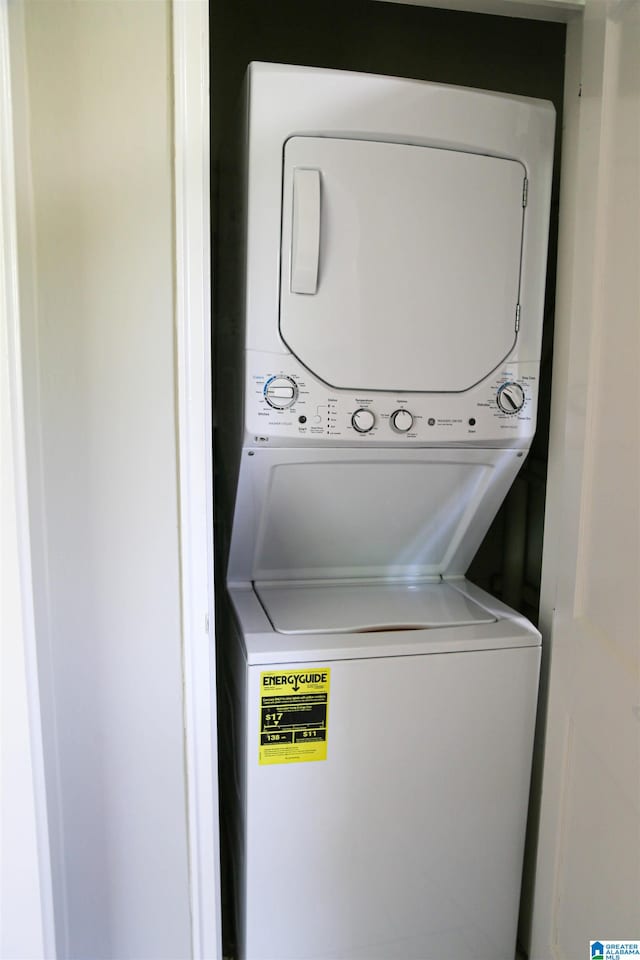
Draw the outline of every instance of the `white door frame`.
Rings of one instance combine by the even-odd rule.
[[[176,259],[175,263],[181,549],[182,618],[184,663],[185,729],[189,825],[192,956],[198,958],[221,958],[220,877],[218,818],[215,667],[213,596],[213,559],[210,292],[209,123],[209,29],[207,0],[172,0],[173,25]],[[18,527],[27,706],[34,778],[34,784],[44,956],[54,957],[54,930],[49,857],[32,606],[23,602],[31,596],[21,380],[15,250],[15,194],[13,179],[6,1],[0,1],[0,98],[3,152],[0,183],[4,228],[0,238],[3,275],[11,281],[2,287],[2,335],[9,347],[2,373],[8,373],[11,402],[12,447]],[[536,894],[539,932],[544,938],[545,918],[552,893],[540,872]],[[580,74],[582,51],[579,44],[568,48],[566,81],[574,85]],[[550,563],[545,572],[546,615],[552,614],[554,586],[558,573]],[[578,102],[567,97],[565,123],[570,136],[574,136]],[[565,416],[567,399],[561,388],[554,396],[552,415],[556,423]],[[561,232],[572,230],[572,209],[563,196],[560,215]],[[562,467],[551,454],[550,491]],[[576,146],[565,139],[565,176]],[[491,0],[477,0],[476,12],[490,12]],[[546,0],[533,0],[542,11]]]
[[[176,340],[182,624],[184,688],[185,752],[186,758],[192,951],[193,960],[211,960],[222,957],[216,708],[213,555],[213,514],[211,384],[209,132],[209,21],[207,0],[172,0],[174,85],[174,124]]]
[[[187,790],[192,957],[196,960],[218,960],[222,957],[221,930],[213,585],[212,442],[211,413],[209,141],[209,60],[208,5],[206,0],[173,0],[171,6],[173,37],[176,364],[180,510],[181,589],[185,746]],[[24,890],[17,883],[11,900],[15,924],[24,924],[25,958],[56,957],[54,913],[33,603],[21,361],[13,136],[8,10],[6,0],[0,0],[0,303],[1,376],[7,382],[8,411],[4,407],[5,386],[3,382],[3,423],[8,412],[8,430],[3,432],[3,464],[12,468],[13,484],[2,484],[2,512],[16,517],[16,543],[2,542],[4,564],[18,564],[21,592],[18,607],[2,604],[3,665],[20,666],[24,688],[11,702],[12,733],[22,724],[22,745],[29,744],[33,795],[25,797],[19,826],[25,844],[20,867]],[[27,843],[35,844],[38,860],[27,877]],[[19,894],[26,907],[28,893],[29,916],[19,914]],[[34,915],[36,898],[40,904],[40,917]]]
[[[211,459],[211,369],[209,247],[209,54],[208,9],[205,0],[173,0],[173,32],[175,127],[176,297],[179,453],[184,664],[191,886],[194,958],[220,956],[220,882],[215,721],[215,662],[213,642],[212,480]],[[565,177],[574,175],[569,168],[575,158],[575,130],[579,104],[574,87],[581,73],[582,51],[579,44],[569,44],[566,69],[568,91],[565,109]],[[551,616],[556,572],[549,560],[545,576],[546,617]],[[572,231],[573,208],[563,195],[560,214],[560,232]],[[566,396],[562,389],[554,393],[552,416],[556,423],[566,414]],[[552,495],[560,466],[552,449],[550,464],[550,491]],[[553,891],[536,889],[537,910],[546,913],[543,905]],[[476,0],[474,11],[492,13],[492,0]],[[531,0],[543,16],[550,14],[547,0]],[[576,3],[566,5],[561,18],[571,18],[567,6],[581,7]]]
[[[640,690],[633,664],[622,659],[605,631],[596,629],[585,593],[590,580],[587,574],[594,468],[598,418],[603,397],[599,359],[603,326],[608,310],[625,317],[625,307],[632,311],[632,266],[615,285],[620,300],[612,303],[611,261],[623,250],[631,265],[637,252],[637,232],[629,239],[611,214],[621,202],[612,183],[623,164],[637,172],[637,139],[620,160],[621,98],[629,112],[637,110],[638,86],[620,87],[621,47],[626,36],[627,57],[636,36],[640,0],[587,0],[584,17],[568,24],[556,312],[548,485],[545,525],[540,624],[552,662],[546,673],[550,688],[542,692],[546,729],[530,951],[532,960],[567,958],[562,934],[569,824],[585,815],[575,799],[583,796],[576,785],[575,744],[595,750],[595,727],[628,779],[637,778],[638,764],[631,761],[640,712],[637,699]],[[581,695],[596,675],[604,691],[614,690],[624,722],[615,713],[599,713],[593,728],[587,728]],[[635,406],[629,405],[629,451],[638,449],[637,435],[633,436]],[[608,558],[624,570],[630,555],[622,543],[619,556]],[[626,933],[612,928],[606,937],[638,937],[636,928]],[[631,543],[638,545],[638,533],[629,517]],[[635,676],[632,710],[627,714],[629,690]],[[603,846],[615,849],[613,837],[608,836]],[[607,789],[614,797],[618,785],[609,782]],[[633,193],[624,196],[627,204],[634,204]],[[635,9],[636,29],[629,26]]]
[[[0,421],[1,427],[0,524],[1,536],[0,593],[2,772],[2,861],[3,921],[0,942],[1,955],[14,960],[54,960],[56,955],[54,914],[35,627],[28,500],[19,293],[13,119],[8,11],[6,0],[0,0]]]

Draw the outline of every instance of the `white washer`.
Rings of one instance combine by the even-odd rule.
[[[267,585],[231,589],[239,626],[233,680],[240,748],[236,756],[237,802],[242,811],[237,862],[242,890],[239,924],[240,955],[255,960],[436,960],[513,960],[515,944],[540,655],[540,635],[527,622],[465,580],[451,582],[374,585]],[[262,686],[263,677],[329,674],[327,712],[312,715],[308,728],[293,698],[267,699],[284,688]],[[260,745],[271,736],[304,737],[308,731],[323,738],[326,760],[284,763],[259,762]],[[414,629],[393,630],[399,622]],[[276,726],[265,718],[280,716]]]
[[[248,71],[244,200],[244,283],[234,323],[242,381],[241,426],[233,431],[222,419],[221,467],[234,488],[227,580],[232,608],[228,638],[223,637],[227,832],[235,865],[238,954],[247,960],[484,960],[513,960],[540,658],[540,635],[529,622],[465,580],[464,574],[520,467],[535,430],[554,127],[553,107],[538,101],[396,79],[256,63]],[[236,398],[237,370],[220,371],[220,393]]]

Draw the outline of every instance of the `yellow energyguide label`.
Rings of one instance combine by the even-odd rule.
[[[327,755],[328,716],[330,679],[330,667],[315,667],[308,669],[262,671],[260,681],[259,760],[260,765],[325,760]]]

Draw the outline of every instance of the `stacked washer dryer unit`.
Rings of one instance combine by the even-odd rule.
[[[555,112],[549,103],[413,81],[299,67],[252,64],[247,78],[246,233],[244,299],[244,412],[228,571],[236,628],[228,680],[235,702],[239,954],[249,960],[513,959],[540,658],[540,635],[526,620],[463,578],[468,566],[520,467],[535,430]]]

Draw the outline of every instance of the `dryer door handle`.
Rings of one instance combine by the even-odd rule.
[[[319,169],[294,168],[293,184],[292,236],[291,247],[291,276],[290,285],[292,293],[312,295],[317,292],[320,242],[321,194],[320,173]]]

